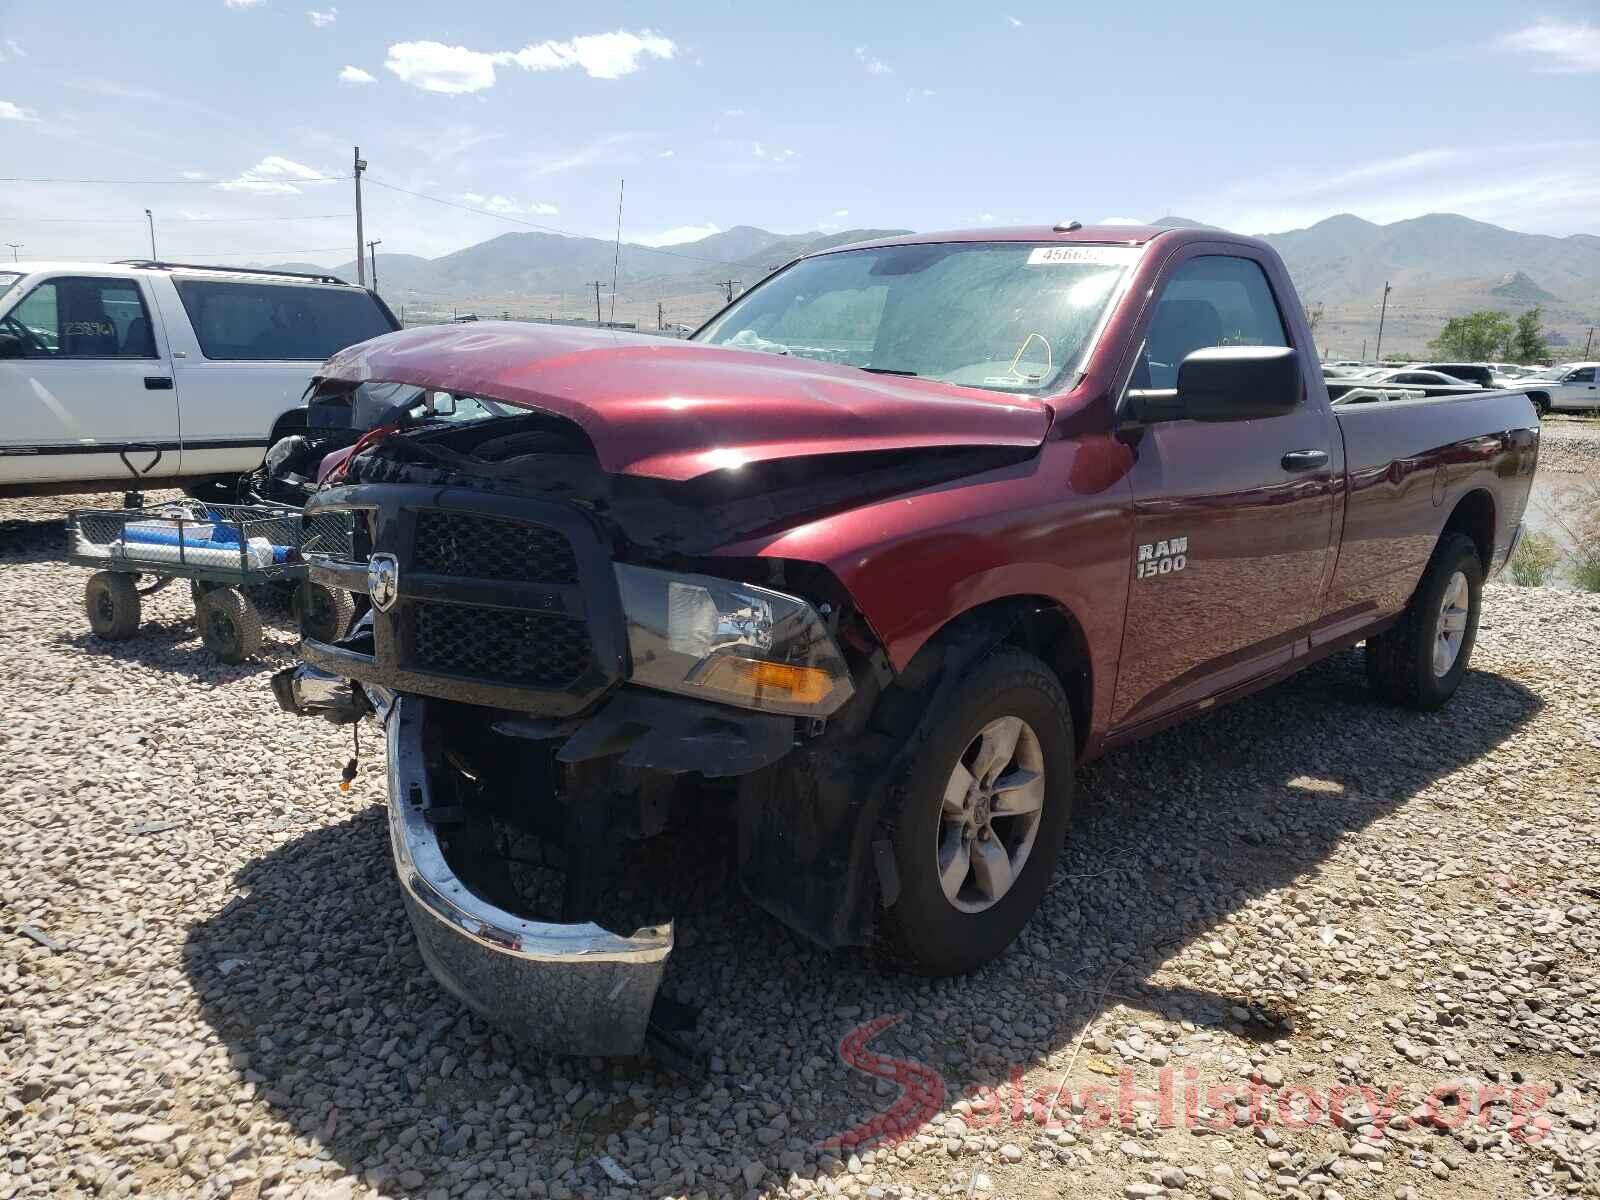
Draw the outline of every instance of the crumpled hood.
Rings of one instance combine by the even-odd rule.
[[[353,346],[330,359],[321,374],[324,379],[396,382],[478,396],[562,416],[583,427],[607,472],[680,480],[747,463],[806,455],[955,446],[1037,446],[1046,436],[1052,412],[1041,400],[902,377],[875,375],[845,366],[607,330],[516,322],[483,322],[409,329]]]

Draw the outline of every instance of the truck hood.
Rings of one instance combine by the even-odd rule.
[[[356,345],[329,359],[321,378],[354,382],[394,382],[476,396],[564,417],[580,425],[594,446],[604,471],[679,481],[764,460],[811,455],[958,446],[1033,447],[1044,441],[1052,411],[1038,399],[958,387],[929,380],[870,374],[851,367],[615,331],[518,322],[483,322],[409,329]]]

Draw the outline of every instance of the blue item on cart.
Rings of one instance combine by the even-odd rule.
[[[228,531],[231,536],[223,537],[215,535],[224,528],[219,525],[211,537],[198,537],[186,531],[181,537],[176,531],[170,532],[137,526],[131,523],[125,527],[125,542],[173,546],[181,545],[186,549],[192,549],[239,552],[240,543],[236,531]],[[272,560],[274,564],[282,564],[288,561],[291,547],[271,545]],[[254,543],[262,539],[251,539]]]

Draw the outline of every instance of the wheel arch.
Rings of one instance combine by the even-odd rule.
[[[1083,754],[1093,720],[1093,666],[1083,625],[1071,610],[1057,599],[1040,595],[1011,595],[988,600],[962,611],[937,629],[918,652],[906,673],[915,679],[918,659],[950,645],[977,638],[984,642],[983,653],[999,645],[1012,645],[1038,656],[1054,672],[1067,698],[1071,712],[1076,753]]]
[[[309,412],[307,407],[303,406],[285,411],[275,420],[269,435],[269,448],[282,438],[306,429]]]
[[[1488,489],[1479,487],[1468,492],[1457,501],[1441,532],[1441,539],[1447,534],[1454,532],[1463,534],[1473,541],[1478,550],[1481,565],[1486,577],[1492,571],[1496,542],[1496,523],[1497,517],[1495,501]]]

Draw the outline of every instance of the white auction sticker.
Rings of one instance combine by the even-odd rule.
[[[1032,250],[1027,261],[1028,265],[1065,264],[1115,265],[1126,265],[1136,260],[1141,251],[1139,247],[1065,244],[1037,247]]]

